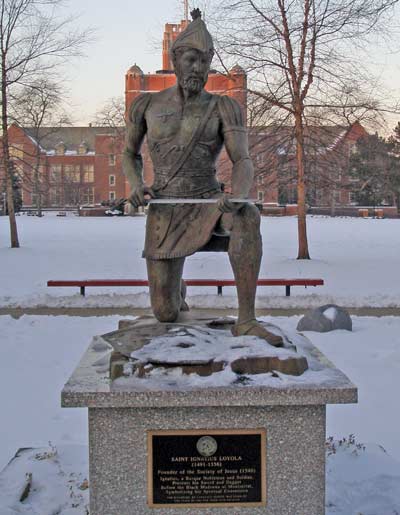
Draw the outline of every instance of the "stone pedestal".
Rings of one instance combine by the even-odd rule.
[[[238,384],[218,387],[197,387],[182,389],[135,388],[130,384],[113,385],[108,376],[110,352],[101,340],[95,339],[63,390],[62,401],[64,407],[89,407],[90,497],[90,507],[92,515],[138,515],[152,513],[163,515],[223,514],[276,515],[323,515],[325,495],[325,418],[326,404],[357,402],[357,388],[311,344],[303,345],[302,352],[306,354],[311,369],[293,382],[289,376],[268,379],[265,384]],[[152,508],[148,507],[148,431],[164,430],[179,431],[196,429],[209,430],[266,429],[266,504],[261,506],[213,507],[164,507]]]

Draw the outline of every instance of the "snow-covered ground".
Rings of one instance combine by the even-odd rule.
[[[60,391],[93,336],[116,329],[118,317],[24,316],[18,320],[0,315],[0,471],[19,447],[46,447],[37,458],[37,451],[25,453],[13,463],[7,478],[0,476],[0,515],[30,514],[39,515],[86,515],[87,491],[84,480],[87,476],[87,422],[85,409],[60,409]],[[400,317],[353,317],[354,332],[310,333],[306,335],[359,387],[359,404],[328,406],[327,435],[334,438],[327,451],[327,515],[400,515],[400,415],[398,399],[400,388]],[[141,257],[145,218],[80,218],[73,216],[62,218],[47,214],[43,219],[23,216],[18,218],[21,249],[9,249],[8,219],[0,216],[0,307],[71,306],[148,307],[148,291],[127,289],[89,289],[87,298],[81,298],[75,289],[46,288],[47,279],[63,278],[146,278],[145,262]],[[297,261],[296,218],[262,218],[262,229],[264,248],[261,277],[322,277],[326,285],[315,289],[292,288],[292,297],[285,299],[283,288],[259,288],[258,307],[312,307],[329,302],[356,307],[400,307],[399,257],[400,253],[400,220],[308,217],[311,261]],[[185,271],[186,278],[232,278],[226,254],[208,254],[194,255],[187,260]],[[223,297],[216,297],[214,289],[189,288],[189,305],[201,307],[236,307],[236,296],[233,289],[224,289]],[[23,485],[25,472],[33,472],[32,492],[22,505],[14,496]],[[290,330],[296,328],[298,317],[270,317],[268,321]]]
[[[2,408],[0,431],[0,470],[19,447],[47,447],[49,440],[58,450],[58,454],[45,460],[39,460],[31,453],[16,461],[7,478],[0,479],[0,515],[20,513],[43,515],[84,515],[88,492],[79,488],[87,474],[86,448],[82,447],[80,451],[74,446],[87,444],[86,409],[61,409],[60,404],[60,391],[94,334],[99,334],[116,329],[118,317],[24,316],[18,320],[5,316],[0,316],[0,343],[0,404]],[[348,375],[359,388],[359,404],[328,406],[327,433],[337,440],[352,433],[356,435],[356,443],[332,444],[328,450],[327,475],[327,515],[393,515],[400,513],[400,454],[398,394],[400,387],[400,317],[353,317],[354,332],[336,331],[328,334],[306,333],[309,338],[338,366]],[[22,506],[15,499],[15,493],[23,482],[25,472],[32,472],[36,487]],[[270,317],[265,319],[289,330],[294,330],[300,317]],[[357,443],[364,444],[366,448],[357,448]],[[70,507],[75,503],[76,509]]]
[[[104,288],[89,289],[87,298],[82,300],[76,288],[47,288],[46,283],[50,279],[105,278],[146,278],[145,262],[141,257],[144,235],[145,217],[86,218],[70,215],[63,218],[48,213],[42,218],[18,216],[21,249],[10,249],[7,217],[0,217],[0,306],[125,306],[146,307],[150,304],[146,289]],[[325,279],[324,287],[311,288],[293,287],[291,298],[284,298],[284,287],[258,288],[258,307],[309,307],[331,302],[354,307],[364,306],[381,307],[400,306],[400,285],[398,273],[400,249],[400,219],[389,220],[346,218],[308,217],[309,242],[312,261],[299,261],[295,259],[297,254],[297,222],[295,217],[262,217],[262,229],[264,252],[260,277],[313,277]],[[187,260],[184,276],[188,278],[231,278],[232,274],[226,253],[198,253]],[[189,305],[200,307],[236,307],[236,296],[233,288],[225,288],[223,297],[217,297],[215,288],[189,288]]]

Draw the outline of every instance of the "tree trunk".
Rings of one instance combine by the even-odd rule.
[[[4,172],[6,180],[7,202],[10,228],[11,248],[19,248],[19,244],[17,227],[14,206],[14,199],[12,179],[12,169],[10,163],[8,133],[7,102],[6,74],[5,71],[5,59],[2,55],[2,81],[1,88],[2,110],[2,144]]]
[[[34,178],[35,183],[36,203],[36,214],[39,218],[40,217],[42,216],[42,200],[40,182],[41,177],[40,176],[40,149],[38,145],[37,147],[36,154],[36,158]],[[38,138],[35,139],[38,141]]]
[[[304,140],[304,132],[301,112],[297,112],[295,118],[296,144],[297,179],[298,228],[298,254],[297,259],[310,259],[308,248],[306,218],[306,196],[305,173],[305,163]]]
[[[336,210],[336,203],[335,194],[336,190],[333,188],[331,189],[330,202],[330,216],[333,217],[335,216]]]

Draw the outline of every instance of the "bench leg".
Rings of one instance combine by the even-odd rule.
[[[86,287],[82,286],[80,288],[80,294],[83,296],[85,296],[85,288]]]
[[[222,296],[222,288],[224,288],[220,285],[218,286],[217,287],[217,294],[220,296]]]
[[[286,285],[285,287],[286,291],[286,295],[287,297],[290,296],[290,285]]]

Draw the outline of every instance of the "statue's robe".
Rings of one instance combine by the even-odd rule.
[[[184,108],[175,86],[157,93],[145,93],[136,98],[129,111],[128,124],[146,124],[147,142],[154,169],[154,182],[152,186],[157,198],[213,198],[222,196],[221,185],[216,178],[216,162],[222,148],[225,131],[245,131],[240,106],[234,99],[226,96],[217,96],[217,101],[201,135],[195,143],[192,151],[176,175],[171,179],[171,171],[203,118],[213,95],[203,91],[199,99],[191,103],[186,103]],[[189,256],[204,247],[211,238],[222,214],[218,209],[216,204],[154,204],[149,206],[146,228],[145,246],[143,256],[149,259],[169,259]]]

